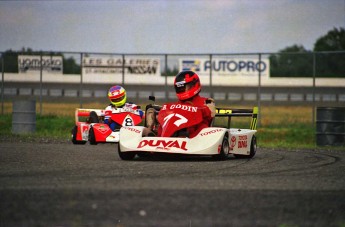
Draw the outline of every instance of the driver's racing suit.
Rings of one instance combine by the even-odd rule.
[[[200,95],[195,95],[192,99],[181,101],[179,101],[179,103],[184,104],[188,104],[200,108],[202,112],[202,115],[203,119],[201,123],[197,125],[187,128],[188,136],[190,138],[192,138],[196,136],[203,128],[210,127],[210,126],[215,115],[215,107],[214,100],[210,98],[201,97]],[[160,136],[162,131],[162,129],[161,125],[160,125],[157,132],[158,136]],[[210,103],[206,103],[206,100],[209,100]]]
[[[105,110],[104,123],[109,125],[109,126],[114,132],[116,129],[120,129],[121,125],[117,124],[116,122],[112,121],[111,117],[112,111],[117,109],[117,107],[114,105],[111,104],[105,108]],[[122,106],[118,108],[128,108],[130,110],[139,110],[140,117],[143,118],[144,112],[140,109],[139,109],[137,105],[132,103],[126,103]]]

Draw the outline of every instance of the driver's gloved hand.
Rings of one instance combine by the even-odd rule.
[[[210,98],[208,98],[206,104],[206,106],[210,109],[211,113],[211,116],[214,117],[215,117],[216,111],[214,99]]]

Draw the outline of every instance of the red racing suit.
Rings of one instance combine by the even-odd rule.
[[[184,103],[189,104],[196,107],[201,107],[203,120],[202,121],[200,124],[187,128],[188,134],[189,134],[189,138],[193,138],[194,137],[204,128],[209,127],[213,119],[212,114],[211,116],[211,111],[206,105],[206,100],[208,100],[208,98],[202,97],[199,95],[197,95],[192,98],[192,99],[181,101],[179,101],[179,103],[184,104]],[[160,127],[159,125],[158,132],[157,131],[159,137],[160,136],[162,131],[161,125]]]

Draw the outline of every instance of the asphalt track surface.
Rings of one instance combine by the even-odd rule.
[[[231,156],[227,161],[215,161],[209,158],[174,157],[168,156],[149,158],[138,158],[132,161],[122,161],[118,156],[115,144],[81,145],[74,145],[70,143],[20,143],[0,142],[0,226],[159,226],[285,226],[345,226],[345,152],[337,151],[309,151],[305,150],[293,151],[258,149],[257,155],[252,159],[236,159]]]

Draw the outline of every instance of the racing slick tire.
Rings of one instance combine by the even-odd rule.
[[[250,148],[250,154],[248,155],[241,155],[235,154],[233,155],[237,158],[242,158],[249,159],[254,157],[256,153],[257,149],[257,142],[256,137],[254,134],[252,137]]]
[[[118,151],[119,157],[123,160],[130,160],[135,159],[133,158],[137,155],[136,154],[135,152],[121,152],[120,145],[118,142]]]
[[[228,158],[229,154],[229,143],[227,135],[225,135],[222,142],[221,146],[221,150],[220,150],[219,154],[213,156],[214,159],[219,160],[226,160]]]
[[[72,143],[76,145],[82,145],[86,144],[86,141],[80,141],[76,140],[77,132],[78,128],[77,126],[73,126],[75,127],[73,128],[71,134],[72,132]]]
[[[97,145],[97,142],[96,141],[94,132],[93,127],[90,127],[89,132],[89,141],[91,145]]]
[[[137,155],[141,158],[149,158],[153,156],[151,153],[147,152],[137,152]]]

